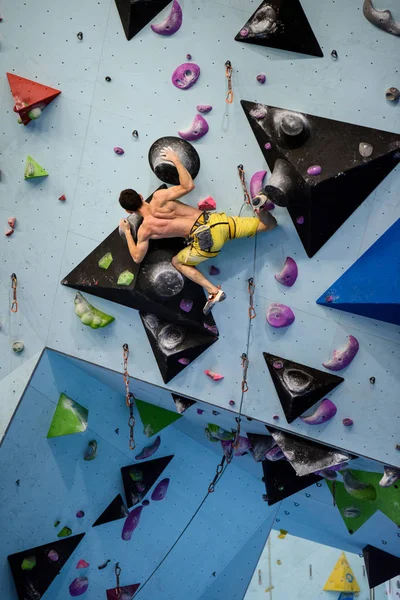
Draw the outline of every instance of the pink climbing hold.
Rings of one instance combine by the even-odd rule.
[[[272,147],[271,142],[270,144],[269,142],[265,144],[264,147],[268,152],[269,149],[270,151]]]
[[[347,427],[349,427],[353,425],[353,420],[350,418],[344,418],[342,421],[343,425]]]
[[[273,414],[273,419],[275,420],[279,420],[279,415],[275,414],[274,416]]]
[[[235,405],[235,401],[233,400],[229,400],[229,404],[230,406],[234,406]]]
[[[13,218],[9,218],[8,221],[7,220],[9,226],[14,229],[15,227],[16,221],[16,217],[11,217]]]
[[[261,73],[256,76],[256,80],[261,84],[265,84],[266,80],[266,75],[263,73]]]
[[[214,210],[216,209],[216,203],[214,199],[210,196],[205,199],[198,202],[198,209],[203,211]]]
[[[312,165],[314,166],[310,166],[307,170],[307,174],[311,176],[316,176],[320,175],[322,171],[322,167],[319,165]]]
[[[187,358],[183,357],[179,359],[178,358],[178,363],[183,364],[181,365],[187,366],[190,362],[191,361]]]
[[[14,233],[14,229],[12,228],[10,229],[9,229],[5,232],[5,236],[9,237],[10,236]]]
[[[77,564],[76,569],[80,569],[89,567],[90,565],[89,563],[82,559],[80,560],[79,560]]]
[[[304,220],[304,216],[300,216],[296,219],[296,223],[300,225],[304,224],[305,218]]]
[[[183,298],[180,303],[180,309],[185,312],[189,313],[191,310],[193,306],[193,302],[192,300]]]
[[[120,156],[124,154],[124,150],[122,148],[118,147],[114,147],[114,152],[118,155]]]
[[[204,373],[209,377],[215,381],[219,381],[223,379],[224,377],[224,376],[209,370],[205,370]]]

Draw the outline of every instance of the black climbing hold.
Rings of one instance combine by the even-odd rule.
[[[295,471],[298,477],[303,477],[340,464],[344,464],[354,457],[348,454],[318,443],[307,440],[298,436],[274,429],[268,426],[267,428]],[[283,460],[278,462],[283,465]]]
[[[97,570],[102,570],[106,568],[107,566],[111,561],[112,560],[108,559],[106,561],[97,567],[99,569]]]
[[[20,479],[17,479],[16,482],[15,482],[18,487],[20,486]]]
[[[263,353],[267,366],[286,417],[288,423],[292,422],[340,384],[344,379],[336,375],[328,373],[267,353]]]
[[[119,435],[119,428],[116,428],[115,431],[116,434]]]
[[[179,185],[179,177],[176,168],[172,163],[161,158],[160,154],[164,147],[169,146],[177,153],[181,161],[194,180],[200,169],[200,159],[198,154],[194,147],[187,141],[177,137],[170,136],[166,136],[155,141],[150,148],[148,155],[149,164],[152,170],[159,179],[165,183],[175,185]]]
[[[274,439],[270,436],[247,432],[247,437],[251,444],[250,452],[257,463],[265,459],[265,455],[270,449],[276,445]]]
[[[371,384],[375,384],[375,380],[376,381],[375,377],[371,376],[369,380]]]
[[[127,40],[131,39],[169,4],[171,0],[115,0],[116,5]]]
[[[324,56],[299,0],[264,0],[235,37],[237,41],[285,50],[320,57]]]
[[[79,41],[83,40],[83,34],[82,32],[78,32],[77,35],[78,40],[81,40]]]
[[[138,132],[137,130],[133,130],[132,132],[132,136],[135,138],[138,138],[139,136]]]
[[[212,413],[215,417],[216,416],[220,414],[219,411],[213,410]]]
[[[363,554],[368,580],[370,589],[374,588],[387,581],[399,575],[400,575],[400,558],[370,545],[363,548]]]
[[[334,48],[331,52],[331,54],[332,58],[336,60],[338,58],[338,54],[336,50]]]
[[[272,173],[265,190],[271,200],[280,205],[286,204],[291,218],[308,256],[312,257],[329,239],[400,161],[400,135],[269,106],[246,101],[241,101],[242,106],[255,136]],[[301,119],[305,127],[300,134],[292,136],[287,135],[281,125],[289,118]],[[366,140],[373,146],[372,156],[365,158],[359,152],[359,143]],[[313,165],[321,165],[323,169],[319,176],[307,175],[307,168]],[[265,144],[271,144],[271,149],[266,151]]]
[[[127,503],[127,507],[130,508],[140,503],[168,465],[174,456],[172,455],[155,459],[121,468],[121,472]]]
[[[18,596],[19,599],[28,598],[41,598],[59,573],[84,536],[86,534],[80,534],[33,548],[8,556],[8,560]],[[35,568],[31,570],[22,570],[21,565],[24,559],[35,555],[36,564]]]
[[[302,477],[298,477],[295,471],[288,461],[272,461],[264,460],[262,463],[268,501],[268,505],[272,505],[312,485],[323,478],[314,474]]]
[[[111,82],[111,77],[107,76],[105,77],[105,81],[110,82]]]
[[[117,520],[124,518],[128,515],[128,510],[123,501],[122,497],[119,493],[113,500],[106,508],[101,514],[92,526],[94,527]]]

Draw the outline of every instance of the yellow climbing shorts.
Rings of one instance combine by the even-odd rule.
[[[224,213],[210,213],[206,224],[210,227],[210,231],[213,242],[210,251],[201,250],[196,234],[196,229],[204,224],[204,214],[200,215],[193,228],[190,237],[194,239],[189,245],[180,251],[176,257],[179,262],[191,266],[196,266],[204,261],[217,256],[221,249],[228,240],[249,237],[253,237],[256,233],[259,223],[259,219],[255,217],[229,217]]]

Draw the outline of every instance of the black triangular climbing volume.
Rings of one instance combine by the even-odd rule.
[[[292,423],[296,419],[344,381],[342,377],[303,365],[275,355],[264,352],[263,354],[288,423]]]
[[[283,453],[294,469],[297,476],[302,477],[341,465],[345,464],[353,458],[353,456],[338,450],[313,441],[266,426],[268,430]]]
[[[92,527],[94,527],[124,518],[128,515],[129,512],[120,494],[119,493],[98,518]]]
[[[247,101],[241,101],[243,109],[272,174],[264,188],[267,195],[272,201],[281,206],[287,206],[291,218],[307,254],[310,258],[325,244],[400,161],[400,135],[383,131]]]
[[[116,5],[127,40],[130,40],[167,6],[172,0],[115,0]]]
[[[189,398],[172,393],[171,395],[172,395],[175,405],[176,409],[176,411],[180,414],[184,413],[187,409],[196,404],[196,401]]]
[[[201,287],[185,277],[172,266],[171,259],[185,246],[182,238],[173,238],[150,241],[150,247],[142,263],[138,265],[132,260],[125,240],[117,228],[61,281],[63,285],[139,310],[153,313],[166,320],[198,329],[200,333],[213,337],[218,333],[215,322],[211,314],[204,317],[203,308],[206,301],[205,293]],[[138,216],[132,214],[129,218],[134,237],[140,222],[130,221]],[[121,274],[127,272],[131,274],[127,285],[119,283]],[[163,189],[168,187],[164,185],[157,189]],[[152,196],[146,200],[151,201]]]
[[[276,445],[276,443],[272,436],[270,436],[252,433],[247,432],[246,434],[251,444],[250,452],[257,463],[265,459],[265,454]]]
[[[130,508],[141,502],[172,459],[173,455],[172,455],[135,464],[121,468],[121,472],[127,503],[127,507]]]
[[[265,460],[262,462],[264,478],[263,478],[266,488],[267,501],[270,506],[320,481],[322,477],[314,474],[298,477],[295,471],[288,461],[283,460],[273,461]]]
[[[363,554],[369,585],[371,589],[376,587],[389,580],[400,575],[400,558],[372,546],[368,544],[363,550]]]
[[[235,40],[247,43],[321,57],[323,53],[306,16],[299,0],[264,0],[235,37]]]
[[[79,544],[85,534],[83,533],[37,547],[13,554],[8,556],[8,560],[13,577],[19,600],[36,599],[41,598],[54,580]]]
[[[187,327],[161,319],[155,315],[141,312],[140,316],[164,382],[167,383],[184,369],[214,343],[218,340],[218,336],[207,330],[201,331],[192,327]]]

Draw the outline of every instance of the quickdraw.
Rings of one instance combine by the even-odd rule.
[[[246,353],[243,353],[241,357],[242,361],[243,375],[241,387],[243,393],[245,393],[248,391],[247,376],[249,361]]]
[[[223,473],[224,467],[226,460],[225,454],[216,469],[216,473],[213,480],[209,485],[208,490],[209,493],[213,493],[215,491],[215,487]]]
[[[121,569],[118,562],[117,562],[115,566],[115,570],[116,581],[115,594],[117,598],[120,598],[121,594],[120,579]]]
[[[130,391],[130,379],[128,369],[129,348],[128,344],[124,344],[123,347],[124,375],[123,373],[126,395],[126,404],[129,408],[129,417],[128,421],[129,433],[129,446],[130,450],[134,450],[136,446],[134,438],[134,434],[135,420],[133,412],[135,399],[134,395]]]
[[[251,205],[251,200],[250,195],[248,191],[245,179],[245,172],[242,164],[241,164],[237,166],[238,170],[238,171],[244,195],[244,203],[247,204]]]
[[[249,301],[249,307],[248,312],[250,320],[254,319],[256,316],[256,312],[253,304],[254,300],[253,298],[255,289],[255,286],[253,278],[249,278],[248,281],[248,291],[250,300]]]
[[[226,102],[230,104],[233,102],[234,96],[233,90],[232,87],[232,77],[233,71],[232,66],[230,61],[228,59],[225,64],[226,70],[226,74],[228,89],[226,96]]]
[[[18,311],[17,290],[17,277],[15,273],[11,273],[11,284],[12,292],[13,296],[11,304],[11,312],[17,313],[16,312]]]

